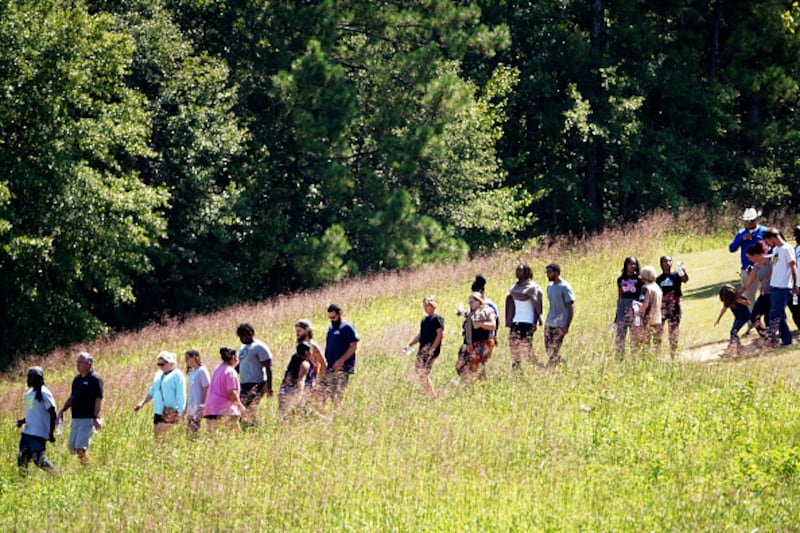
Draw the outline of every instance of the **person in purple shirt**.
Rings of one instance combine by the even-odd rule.
[[[753,263],[747,256],[746,252],[752,245],[759,241],[763,240],[763,236],[766,229],[763,225],[759,224],[758,219],[762,213],[751,206],[745,210],[742,216],[744,223],[744,228],[737,232],[733,240],[729,246],[729,252],[734,253],[739,249],[741,266],[740,271],[741,286],[743,287],[748,278],[749,272],[753,265]],[[750,304],[750,312],[756,299],[755,297],[758,284],[752,284],[744,294]]]

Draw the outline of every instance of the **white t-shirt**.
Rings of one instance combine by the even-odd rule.
[[[782,245],[773,249],[773,265],[771,277],[770,286],[774,288],[793,289],[792,266],[796,261],[795,250],[787,243],[783,243]]]
[[[203,401],[203,389],[209,386],[210,382],[210,374],[205,366],[201,366],[189,372],[188,381],[188,393],[187,410],[189,414],[195,414],[199,408],[199,406]]]
[[[42,386],[42,403],[36,399],[36,392],[32,389],[27,392],[25,396],[25,405],[26,409],[24,434],[47,439],[50,435],[50,416],[49,411],[50,407],[56,408],[55,400],[51,392],[46,386]]]
[[[513,322],[517,323],[534,324],[534,312],[533,301],[529,299],[525,300],[518,300],[514,299],[514,313]]]

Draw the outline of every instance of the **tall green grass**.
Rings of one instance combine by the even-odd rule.
[[[0,396],[7,407],[0,416],[0,445],[6,459],[0,463],[0,531],[160,530],[165,531],[253,530],[384,531],[740,530],[793,530],[800,521],[800,409],[797,402],[798,352],[790,348],[744,362],[703,364],[632,355],[619,362],[612,355],[611,324],[616,296],[614,281],[627,254],[655,266],[664,252],[684,261],[691,278],[685,298],[682,347],[726,339],[729,323],[711,327],[719,308],[715,288],[736,278],[737,256],[726,251],[727,233],[706,234],[686,221],[658,214],[639,224],[604,233],[589,240],[564,240],[534,245],[519,253],[500,253],[463,264],[384,275],[143,330],[53,354],[41,362],[59,404],[67,398],[76,348],[96,353],[96,370],[106,379],[105,427],[91,445],[92,466],[85,470],[66,451],[65,441],[50,445],[48,456],[63,472],[56,478],[34,469],[23,480],[14,467],[18,434],[12,422],[22,414],[24,364],[0,381]],[[293,321],[308,316],[316,323],[318,341],[324,338],[326,305],[336,300],[362,335],[357,375],[351,380],[344,408],[329,421],[314,417],[287,423],[277,421],[275,399],[261,403],[258,426],[240,434],[204,433],[190,439],[181,428],[159,445],[152,440],[151,414],[132,410],[151,380],[157,351],[200,347],[212,369],[219,345],[238,346],[234,330],[239,321],[251,321],[275,354],[276,381],[281,377],[293,346]],[[453,368],[460,335],[456,306],[466,299],[473,276],[480,271],[488,278],[487,295],[501,305],[520,259],[532,263],[535,279],[544,285],[544,265],[556,260],[576,293],[576,319],[562,349],[568,364],[546,375],[526,366],[522,376],[511,373],[505,330],[484,381],[466,389],[457,382]],[[446,323],[445,347],[431,374],[439,396],[432,400],[422,396],[413,368],[413,357],[398,354],[417,331],[423,295],[436,294]],[[533,337],[538,355],[544,356],[540,331]]]

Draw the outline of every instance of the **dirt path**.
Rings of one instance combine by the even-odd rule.
[[[725,351],[728,345],[728,341],[722,341],[697,345],[686,349],[680,354],[679,359],[683,361],[692,362],[715,362],[729,358],[725,356]],[[738,357],[738,359],[745,359],[759,356],[763,352],[757,335],[752,334],[747,336],[742,336],[743,351]],[[800,336],[796,332],[793,336],[793,343],[800,341]]]

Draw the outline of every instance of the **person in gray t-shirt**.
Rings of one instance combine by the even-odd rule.
[[[247,418],[252,420],[260,400],[265,394],[269,396],[273,395],[271,366],[272,360],[271,352],[265,343],[255,338],[255,331],[252,325],[244,323],[238,326],[236,333],[242,343],[239,353],[239,363],[238,368],[241,387],[240,392],[241,402],[247,409]]]
[[[569,283],[560,278],[560,266],[554,262],[546,266],[546,274],[549,281],[547,288],[547,295],[549,303],[549,309],[545,324],[545,346],[548,357],[548,366],[554,366],[564,361],[559,354],[564,337],[568,332],[574,316],[574,293]]]

